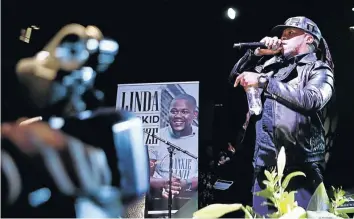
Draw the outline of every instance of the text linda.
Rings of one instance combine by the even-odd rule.
[[[152,91],[154,92],[146,91],[135,91],[131,92],[122,92],[122,96],[121,109],[122,109],[133,112],[159,112],[158,93],[158,91]]]

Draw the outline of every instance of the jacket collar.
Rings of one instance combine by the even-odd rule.
[[[307,64],[313,62],[317,60],[316,54],[314,53],[308,53],[304,54],[301,54],[293,57],[289,59],[290,62],[295,63],[300,63]]]
[[[263,68],[265,68],[273,64],[281,62],[297,63],[306,64],[310,63],[317,60],[316,54],[314,53],[305,53],[307,54],[302,54],[286,59],[282,56],[275,56],[268,60],[264,63]]]

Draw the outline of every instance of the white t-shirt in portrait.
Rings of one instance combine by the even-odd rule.
[[[172,164],[173,176],[182,179],[190,179],[198,176],[198,160],[182,152],[175,149],[174,151]],[[160,138],[161,138],[187,151],[197,157],[198,157],[198,127],[192,126],[193,131],[191,135],[178,138],[175,137],[170,126],[160,129]],[[168,145],[162,142],[161,141],[157,150],[149,153],[150,159],[157,160],[155,171],[153,177],[158,178],[169,178],[169,158]]]

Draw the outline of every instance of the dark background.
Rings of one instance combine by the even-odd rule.
[[[71,1],[33,1],[7,0],[2,2],[2,85],[2,121],[15,119],[21,116],[38,116],[37,111],[29,102],[24,91],[20,87],[13,71],[15,63],[21,58],[32,56],[42,48],[60,28],[69,23],[79,23],[83,25],[97,25],[105,36],[115,39],[121,47],[115,61],[106,73],[98,77],[97,87],[106,93],[106,106],[114,106],[116,99],[116,87],[118,83],[164,82],[175,81],[200,81],[200,124],[201,144],[200,149],[202,162],[205,145],[213,145],[215,154],[220,148],[226,147],[226,142],[234,138],[243,121],[247,106],[244,94],[238,89],[233,89],[227,80],[229,72],[242,53],[231,48],[234,42],[258,41],[269,34],[269,30],[274,26],[282,23],[290,16],[307,16],[317,23],[329,45],[335,64],[335,72],[338,101],[338,110],[340,117],[335,148],[326,175],[328,184],[342,185],[346,188],[354,187],[353,130],[354,118],[353,114],[354,104],[353,92],[354,70],[353,64],[354,36],[349,31],[349,26],[354,25],[354,13],[351,9],[354,5],[344,0],[327,3],[315,0],[283,1],[236,1],[164,0]],[[243,188],[250,176],[240,175],[237,169],[250,164],[249,156],[243,156],[241,151],[236,165],[229,168],[229,177],[235,180],[235,187]],[[41,28],[32,32],[31,42],[27,44],[19,41],[20,29],[31,25],[36,25]],[[236,7],[240,15],[234,20],[227,19],[226,12],[228,7]],[[236,190],[230,193],[228,200],[232,202],[237,195]]]

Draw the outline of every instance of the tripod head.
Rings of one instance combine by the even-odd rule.
[[[95,107],[101,104],[105,97],[102,92],[94,88],[95,79],[98,73],[104,72],[113,61],[115,56],[118,52],[119,46],[117,42],[113,40],[105,38],[99,29],[94,26],[89,26],[85,27],[79,24],[68,24],[59,31],[42,50],[32,57],[22,59],[17,63],[16,70],[19,80],[28,90],[31,99],[38,108],[52,115],[62,116],[75,114],[90,109],[88,98]],[[71,36],[75,40],[69,40]],[[98,59],[94,62],[94,57]]]

